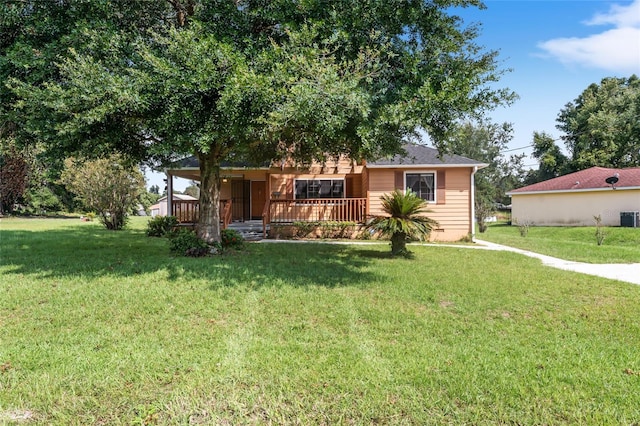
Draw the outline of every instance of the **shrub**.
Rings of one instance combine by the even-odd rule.
[[[522,237],[526,237],[528,235],[529,229],[532,223],[530,221],[526,220],[522,221],[518,221],[518,219],[514,219],[512,222],[518,226],[519,232]]]
[[[238,250],[242,248],[244,244],[244,239],[241,234],[237,231],[232,229],[225,229],[221,231],[221,244],[223,249],[229,248]]]
[[[137,165],[133,164],[121,155],[113,155],[109,157],[81,162],[71,158],[64,161],[65,167],[61,174],[60,181],[72,192],[77,195],[79,200],[89,209],[96,212],[101,223],[109,230],[121,230],[128,221],[128,213],[138,202],[139,193],[144,189],[144,178]]]
[[[150,237],[163,237],[168,235],[171,231],[178,223],[176,216],[156,216],[149,220],[147,226],[146,234]]]
[[[604,228],[602,224],[602,219],[600,215],[594,216],[594,218],[596,226],[596,231],[595,233],[597,245],[600,246],[602,245],[606,236],[606,233]]]
[[[293,236],[297,238],[305,238],[317,227],[317,222],[309,222],[297,221],[293,223],[294,231]]]
[[[485,201],[481,200],[476,200],[475,207],[475,214],[479,232],[482,233],[486,232],[488,226],[486,220],[493,212],[492,206]]]
[[[335,239],[350,238],[351,234],[353,230],[357,224],[354,222],[338,222],[330,221],[328,222],[321,222],[320,224],[321,234],[322,238],[329,239]]]
[[[169,247],[171,252],[187,256],[197,257],[206,255],[209,251],[209,247],[206,242],[201,239],[190,229],[183,228],[172,232],[169,235]]]

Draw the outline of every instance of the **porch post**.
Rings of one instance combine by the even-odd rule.
[[[168,171],[166,172],[167,178],[167,216],[172,216],[173,214],[173,175]]]

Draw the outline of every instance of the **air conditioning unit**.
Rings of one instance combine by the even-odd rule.
[[[631,211],[627,212],[620,212],[620,227],[640,227],[640,212],[636,211]]]

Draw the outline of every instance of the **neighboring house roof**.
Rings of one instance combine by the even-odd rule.
[[[606,182],[607,178],[615,176],[619,179],[613,186],[616,189],[640,189],[640,167],[634,168],[619,169],[599,167],[594,167],[551,179],[510,191],[506,195],[552,192],[573,192],[603,190],[612,190],[612,185]]]
[[[186,201],[191,201],[198,200],[198,199],[189,195],[185,194],[180,194],[174,193],[173,196],[173,200]],[[162,202],[167,201],[168,196],[165,195],[158,200],[158,203]]]
[[[436,166],[440,167],[444,166],[465,167],[477,167],[482,168],[489,165],[463,156],[452,154],[446,154],[441,156],[437,149],[422,145],[412,144],[406,144],[402,148],[406,151],[406,155],[396,155],[392,157],[371,162],[367,162],[367,167],[376,168],[399,167],[413,167]]]

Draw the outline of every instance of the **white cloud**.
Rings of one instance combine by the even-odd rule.
[[[611,29],[586,37],[580,38],[576,37],[552,39],[538,44],[537,46],[551,56],[566,64],[576,64],[604,69],[615,72],[640,74],[640,0],[635,0],[629,6],[612,5],[607,13],[595,15],[591,20],[585,22],[586,25],[613,25],[615,29]]]
[[[585,22],[586,25],[602,25],[611,24],[617,27],[636,27],[640,26],[640,1],[637,0],[627,6],[623,6],[615,4],[611,6],[608,13],[597,14],[590,20]]]

